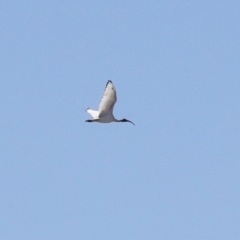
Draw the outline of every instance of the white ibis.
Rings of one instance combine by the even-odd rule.
[[[115,104],[117,100],[117,97],[116,90],[111,80],[108,80],[105,89],[102,99],[99,106],[99,110],[98,111],[87,108],[86,111],[94,118],[90,120],[86,120],[85,122],[96,122],[101,123],[120,122],[128,122],[134,124],[132,125],[136,125],[132,122],[124,118],[120,120],[118,120],[114,117],[113,113],[113,109]]]

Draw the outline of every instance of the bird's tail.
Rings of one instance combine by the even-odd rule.
[[[90,109],[91,108],[87,108],[85,111],[89,113],[94,119],[97,119],[99,115],[98,111]]]

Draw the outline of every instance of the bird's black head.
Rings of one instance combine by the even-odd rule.
[[[129,120],[128,120],[124,118],[118,122],[127,122],[132,123],[135,127],[135,124]]]

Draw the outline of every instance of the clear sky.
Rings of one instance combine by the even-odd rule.
[[[0,240],[64,240],[69,239],[98,240],[240,240],[240,48],[240,2],[227,0],[177,1],[131,1],[127,0],[115,1],[9,1],[0,2],[0,216]],[[110,78],[117,89],[118,101],[115,107],[115,117],[131,119],[137,126],[126,123],[113,123],[109,124],[85,123],[89,116],[84,110],[88,107],[97,109],[106,83]]]

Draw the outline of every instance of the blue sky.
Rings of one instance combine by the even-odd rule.
[[[162,239],[167,240],[231,240],[240,239],[240,176],[240,123],[239,98],[240,86],[240,48],[239,41],[240,1],[123,1],[1,1],[0,6],[0,70],[1,74],[0,89],[1,114],[0,121],[0,239],[9,240],[77,239],[122,240]],[[131,119],[137,126],[125,123],[100,124],[83,122],[89,117],[85,110],[88,106],[97,110],[107,79],[114,81],[118,95],[118,101],[115,107],[115,117]]]

